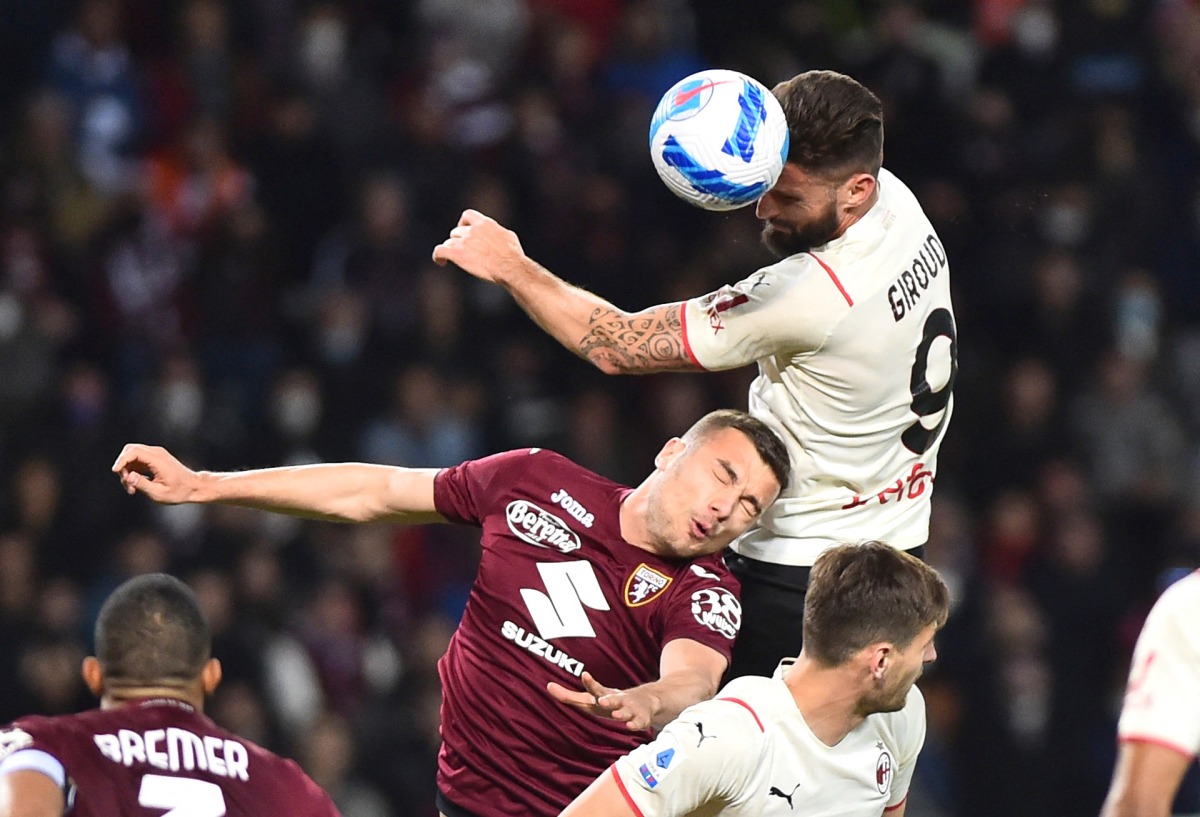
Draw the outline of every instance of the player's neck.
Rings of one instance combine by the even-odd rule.
[[[620,534],[625,541],[635,547],[660,555],[654,545],[645,521],[647,504],[645,490],[640,486],[627,495],[621,504],[618,517]]]
[[[816,737],[824,744],[833,746],[840,742],[846,735],[863,722],[864,718],[859,712],[859,690],[851,667],[828,667],[821,665],[802,653],[787,671],[785,682],[805,722]]]
[[[846,211],[834,239],[843,237],[848,229],[864,218],[867,214],[879,202],[879,191],[877,185],[875,189],[872,193],[863,203],[853,208]]]
[[[157,699],[180,702],[199,712],[203,710],[203,696],[191,694],[176,687],[168,686],[131,686],[114,689],[106,689],[100,699],[100,708],[105,709],[115,708],[145,701]]]

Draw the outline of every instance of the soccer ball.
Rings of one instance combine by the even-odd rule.
[[[670,190],[685,201],[708,210],[721,211],[732,210],[756,201],[776,183],[785,163],[789,144],[789,134],[783,109],[769,89],[751,77],[732,70],[712,69],[695,73],[679,81],[663,95],[652,118],[649,133],[650,153],[657,173]]]

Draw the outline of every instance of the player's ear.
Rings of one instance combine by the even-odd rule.
[[[218,687],[222,679],[222,668],[219,660],[215,658],[210,658],[201,671],[200,677],[202,690],[205,696],[211,695]]]
[[[673,437],[666,442],[660,451],[656,456],[654,461],[655,465],[658,470],[665,470],[672,460],[687,447],[683,440],[678,437]]]
[[[868,173],[854,173],[842,188],[845,195],[845,205],[849,208],[854,208],[866,202],[875,191],[877,184],[876,178]]]
[[[886,672],[892,661],[895,651],[894,645],[889,642],[879,642],[868,647],[868,668],[872,678],[876,680],[881,679]]]
[[[103,668],[98,659],[94,656],[88,656],[83,660],[81,668],[81,675],[84,682],[91,693],[97,698],[101,697],[103,692],[104,678]]]

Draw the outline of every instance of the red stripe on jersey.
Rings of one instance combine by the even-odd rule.
[[[904,805],[907,799],[907,796],[899,802],[893,805],[885,807],[884,812],[886,813],[894,810],[899,808]]]
[[[695,365],[701,369],[706,369],[696,357],[688,341],[687,320],[686,314],[687,308],[687,302],[680,303],[680,313],[682,341],[684,349],[688,357]]]
[[[637,817],[645,817],[630,795],[614,764],[610,766],[610,770],[620,792],[629,806]]]
[[[1172,742],[1155,737],[1134,734],[1119,737],[1119,743],[1143,743],[1158,746],[1178,753],[1189,759],[1195,758],[1197,753]]]
[[[848,305],[852,307],[854,305],[853,301],[832,269],[824,262],[812,253],[807,253],[823,268],[846,301]]]
[[[765,733],[765,729],[759,717],[753,708],[743,700],[735,698],[720,698],[717,700],[729,701],[740,705],[747,709],[754,718],[756,723],[761,731]]]

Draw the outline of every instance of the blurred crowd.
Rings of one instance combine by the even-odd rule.
[[[58,713],[92,705],[77,675],[98,604],[124,577],[156,569],[176,572],[199,591],[227,677],[210,710],[220,723],[298,759],[350,817],[431,815],[439,696],[435,665],[463,607],[478,555],[473,530],[334,526],[226,508],[162,507],[123,494],[109,468],[125,441],[163,444],[195,468],[226,469],[344,460],[438,467],[513,446],[549,446],[614,479],[635,482],[650,469],[657,446],[711,407],[744,407],[751,372],[608,379],[543,336],[501,292],[428,260],[464,207],[478,208],[518,231],[526,250],[552,270],[630,309],[707,292],[768,262],[751,209],[707,214],[672,198],[653,172],[646,147],[650,113],[665,88],[700,67],[735,67],[771,85],[809,67],[844,70],[875,90],[887,109],[886,164],[917,192],[950,254],[961,346],[955,415],[942,450],[927,557],[952,583],[956,607],[925,681],[931,727],[909,815],[1096,815],[1112,768],[1116,714],[1132,644],[1149,604],[1168,581],[1200,562],[1200,11],[1195,0],[502,0],[0,0],[0,654],[0,723],[25,712]],[[1200,811],[1195,781],[1182,794]]]

